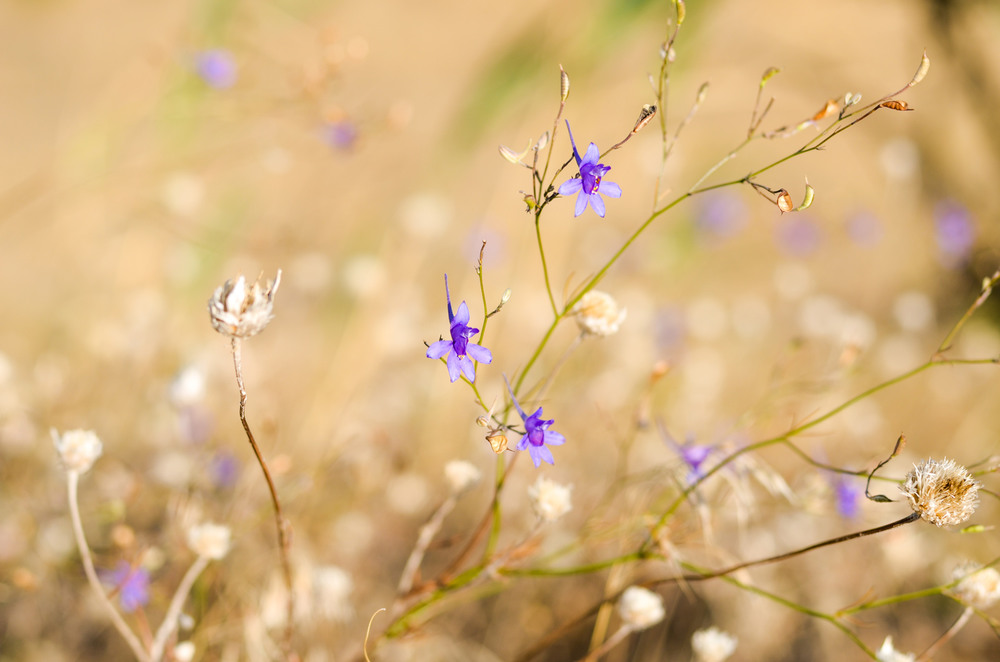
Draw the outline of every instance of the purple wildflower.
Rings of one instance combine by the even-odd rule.
[[[341,150],[350,150],[355,144],[359,134],[357,126],[347,119],[343,120],[326,123],[323,128],[323,135],[326,142],[333,148]]]
[[[709,242],[717,243],[724,239],[738,234],[745,226],[747,222],[747,208],[742,199],[733,194],[724,192],[707,194],[702,200],[695,218],[695,225],[702,238]]]
[[[810,217],[799,214],[784,217],[776,227],[776,240],[785,253],[794,256],[805,256],[814,252],[818,249],[822,241],[822,234],[818,225]]]
[[[836,501],[836,507],[839,514],[843,517],[849,519],[855,518],[859,513],[859,504],[860,498],[863,492],[857,484],[842,476],[838,476],[834,482],[834,489]]]
[[[150,579],[148,571],[140,567],[134,567],[126,561],[120,560],[114,570],[101,572],[100,577],[103,582],[112,586],[118,594],[122,609],[127,613],[133,612],[140,607],[149,603],[149,583]]]
[[[196,56],[195,65],[196,73],[211,87],[217,89],[226,89],[232,87],[237,79],[237,68],[235,60],[229,52],[223,49],[210,49],[201,52]]]
[[[569,196],[578,192],[575,208],[575,216],[579,216],[587,209],[588,202],[598,216],[603,218],[605,214],[605,204],[600,194],[615,198],[620,198],[622,194],[620,186],[614,183],[602,180],[611,167],[599,163],[600,153],[594,142],[590,144],[585,154],[581,159],[567,121],[566,122],[573,150],[573,154],[579,169],[579,177],[571,178],[559,186],[558,193],[562,196]]]
[[[947,200],[937,204],[934,211],[935,233],[941,259],[947,266],[955,266],[963,262],[968,258],[973,246],[975,238],[975,229],[971,216],[966,208],[954,200]]]
[[[518,402],[508,382],[507,387],[512,399],[515,408],[522,419],[525,429],[525,433],[516,446],[516,450],[520,451],[527,450],[536,468],[544,461],[554,466],[554,460],[551,452],[546,446],[553,446],[562,445],[566,440],[563,434],[548,429],[555,421],[541,419],[542,410],[541,406],[530,416],[526,415]]]
[[[465,301],[460,304],[457,313],[453,313],[446,275],[445,276],[446,294],[451,340],[440,340],[430,345],[426,354],[428,358],[439,359],[447,355],[447,367],[451,382],[455,382],[462,373],[470,382],[475,382],[475,368],[473,360],[487,365],[492,362],[492,355],[489,350],[477,344],[469,342],[470,338],[479,333],[479,329],[468,326],[470,314]]]
[[[852,215],[847,222],[847,231],[848,235],[852,241],[861,246],[873,246],[878,244],[883,237],[884,233],[883,224],[876,215],[871,212],[866,210],[862,210]]]

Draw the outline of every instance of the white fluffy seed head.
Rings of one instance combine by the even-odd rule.
[[[582,297],[573,308],[571,313],[575,318],[579,328],[584,335],[603,337],[617,333],[626,316],[627,309],[619,309],[617,302],[611,295],[597,290],[591,290]]]
[[[978,564],[968,563],[960,566],[954,571],[954,578],[962,578],[952,591],[956,597],[966,604],[979,609],[984,609],[988,608],[1000,600],[1000,573],[993,567],[982,568],[977,570]]]
[[[663,619],[665,614],[661,597],[656,593],[644,588],[636,586],[631,586],[624,591],[618,603],[618,611],[625,625],[633,630],[641,630],[651,627]]]
[[[459,494],[475,486],[481,480],[481,471],[474,465],[466,461],[456,460],[452,460],[446,464],[444,470],[445,476],[452,494]]]
[[[55,447],[60,456],[61,462],[66,470],[82,474],[89,470],[97,459],[101,456],[103,448],[102,443],[94,431],[77,429],[65,431],[61,435],[53,428],[51,433]]]
[[[571,494],[572,486],[561,485],[543,476],[539,476],[535,483],[528,490],[533,507],[539,518],[546,522],[554,522],[560,518],[572,509]]]
[[[970,518],[978,505],[978,490],[981,484],[973,478],[966,468],[946,458],[940,461],[932,459],[924,460],[908,473],[900,489],[903,494],[910,503],[911,507],[921,518],[938,526],[947,526],[960,524]]]
[[[220,560],[228,553],[231,541],[231,532],[229,527],[212,523],[205,523],[191,527],[188,531],[187,539],[189,547],[200,556],[215,560]]]
[[[722,662],[730,657],[735,651],[738,641],[736,637],[713,626],[708,628],[696,631],[692,636],[692,649],[694,653],[696,662]]]

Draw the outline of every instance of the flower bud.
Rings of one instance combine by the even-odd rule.
[[[248,289],[244,276],[240,276],[235,282],[228,280],[216,290],[208,305],[212,325],[219,333],[234,338],[246,338],[255,335],[264,329],[273,317],[273,298],[280,284],[281,272],[279,268],[276,278],[273,282],[269,280],[262,282],[260,277]]]
[[[908,85],[909,88],[921,82],[929,71],[930,61],[925,50],[922,55],[922,59],[917,71]]]
[[[570,80],[568,75],[560,64],[560,98],[562,103],[565,103],[568,97],[570,86]]]

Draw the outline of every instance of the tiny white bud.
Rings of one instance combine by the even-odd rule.
[[[451,460],[445,466],[444,471],[452,494],[459,494],[469,489],[478,483],[481,479],[481,471],[474,465],[466,461],[456,460]]]
[[[189,548],[200,556],[215,560],[221,560],[229,551],[231,538],[231,531],[227,526],[210,523],[205,523],[190,528],[187,537]]]
[[[641,630],[651,627],[663,619],[665,614],[661,597],[656,593],[644,588],[636,586],[631,586],[625,590],[620,599],[618,605],[619,614],[626,625],[633,630]]]
[[[540,519],[547,522],[554,522],[572,509],[571,494],[572,486],[561,485],[543,476],[539,476],[535,483],[528,490],[534,510]]]
[[[79,429],[66,431],[61,435],[53,428],[51,433],[55,447],[60,456],[64,468],[68,471],[72,471],[82,474],[88,471],[96,460],[102,455],[102,442],[93,431]]]

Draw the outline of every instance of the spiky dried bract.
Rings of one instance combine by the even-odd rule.
[[[942,460],[927,459],[915,466],[907,475],[900,489],[910,503],[911,507],[921,518],[938,526],[947,526],[960,524],[970,518],[978,505],[978,490],[981,485],[971,475],[966,468],[946,458]]]
[[[631,586],[623,592],[618,604],[618,611],[625,625],[634,630],[641,630],[651,627],[663,619],[665,614],[662,599],[657,593],[638,586]]]
[[[967,563],[959,566],[954,572],[954,577],[962,579],[952,590],[955,596],[966,604],[979,609],[986,609],[1000,600],[1000,573],[993,567],[979,568],[978,564],[972,563]]]
[[[55,447],[60,456],[63,465],[66,470],[82,474],[88,471],[96,460],[101,456],[103,447],[99,438],[93,431],[77,429],[66,431],[60,435],[56,430],[52,428],[51,433]]]
[[[276,278],[273,282],[259,277],[248,289],[244,275],[239,276],[235,282],[228,280],[216,290],[208,305],[212,326],[220,333],[232,338],[246,338],[256,335],[264,329],[273,317],[273,298],[280,284],[281,271],[278,270]]]
[[[722,662],[730,657],[735,651],[738,641],[735,636],[713,626],[708,628],[696,631],[692,636],[691,643],[696,662]]]
[[[187,535],[188,546],[200,556],[215,560],[221,560],[229,551],[231,539],[231,530],[227,526],[210,523],[204,523],[190,528]]]
[[[617,333],[627,314],[627,309],[619,309],[617,302],[609,294],[595,290],[591,290],[582,297],[573,308],[571,312],[584,335],[607,336]]]

